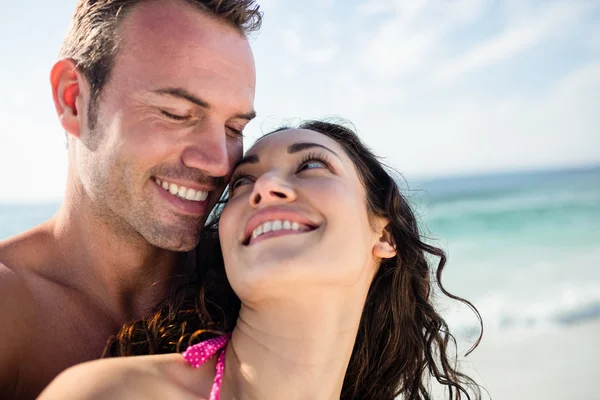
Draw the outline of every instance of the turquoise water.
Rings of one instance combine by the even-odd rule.
[[[564,327],[590,318],[600,318],[600,167],[579,170],[521,173],[440,179],[421,182],[411,181],[406,192],[415,206],[429,240],[447,251],[449,259],[443,278],[446,287],[452,292],[473,301],[482,313],[487,331],[531,330]],[[16,234],[45,220],[56,212],[58,204],[20,205],[0,205],[0,239]],[[441,299],[439,303],[454,327],[469,332],[477,325],[474,317],[463,308]]]
[[[25,230],[35,226],[43,222],[55,214],[59,207],[59,203],[39,204],[0,204],[0,240],[17,234]]]
[[[473,301],[483,315],[486,331],[516,331],[561,328],[587,319],[600,318],[600,167],[578,170],[496,175],[443,179],[410,186],[421,190],[407,192],[416,205],[425,227],[436,243],[445,249],[449,256],[448,265],[442,280],[450,291]],[[476,321],[471,314],[451,303],[440,301],[448,308],[449,320],[468,329],[476,327]]]

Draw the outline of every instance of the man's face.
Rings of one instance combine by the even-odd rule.
[[[92,131],[84,127],[76,146],[76,164],[85,194],[91,199],[93,211],[109,223],[138,234],[157,247],[178,251],[188,251],[197,244],[200,232],[208,213],[221,195],[233,165],[242,155],[242,138],[240,132],[252,117],[255,88],[255,70],[251,51],[246,38],[232,28],[214,20],[180,1],[150,1],[136,6],[121,22],[119,33],[121,39],[109,81],[102,90],[97,106],[97,120]]]

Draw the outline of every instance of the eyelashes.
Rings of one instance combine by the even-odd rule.
[[[310,152],[312,153],[307,153],[302,159],[302,160],[298,166],[297,172],[299,172],[302,167],[305,166],[311,162],[315,162],[315,161],[323,164],[326,168],[331,169],[331,164],[330,160],[327,156],[327,155],[322,153]]]
[[[169,112],[161,109],[160,112],[162,116],[175,123],[184,123],[193,120],[195,117],[191,115],[180,115]],[[235,128],[231,126],[226,126],[226,133],[229,137],[236,138],[244,138],[243,132],[243,128],[241,129]]]
[[[315,169],[322,169],[324,168],[333,172],[333,169],[329,157],[325,154],[315,152],[311,152],[303,156],[296,168],[296,174],[301,173],[299,172]],[[238,187],[243,186],[239,184],[245,180],[252,181],[256,180],[256,177],[242,171],[235,171],[231,178],[229,185],[229,194],[233,193]],[[312,164],[320,164],[313,168],[307,168]]]
[[[169,112],[162,110],[160,110],[161,114],[167,118],[177,122],[183,122],[187,121],[192,117],[188,116],[184,116],[173,114]]]
[[[229,131],[231,132],[230,136],[235,137],[244,137],[243,130],[237,129],[230,127],[228,127]]]
[[[234,191],[238,186],[237,185],[238,181],[242,181],[242,178],[251,180],[252,176],[249,175],[242,172],[238,172],[233,174],[230,180],[229,189],[230,193]]]

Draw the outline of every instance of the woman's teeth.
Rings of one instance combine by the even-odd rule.
[[[252,233],[252,239],[254,239],[261,235],[272,231],[287,230],[299,231],[301,229],[301,225],[297,222],[293,222],[286,220],[274,220],[265,222],[254,229]]]
[[[172,195],[177,196],[181,198],[186,200],[199,202],[207,199],[208,195],[208,191],[199,191],[181,186],[156,178],[154,178],[154,181],[165,190],[170,192]]]

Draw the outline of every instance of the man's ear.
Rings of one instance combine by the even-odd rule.
[[[378,258],[382,259],[391,258],[397,255],[397,254],[393,238],[391,234],[391,225],[387,218],[381,218],[377,222],[378,226],[377,232],[379,237],[373,249],[373,255]]]
[[[61,59],[55,63],[51,71],[50,78],[54,103],[56,111],[62,126],[67,133],[76,137],[80,137],[81,119],[79,109],[82,105],[81,92],[82,79],[74,61],[70,59]]]

